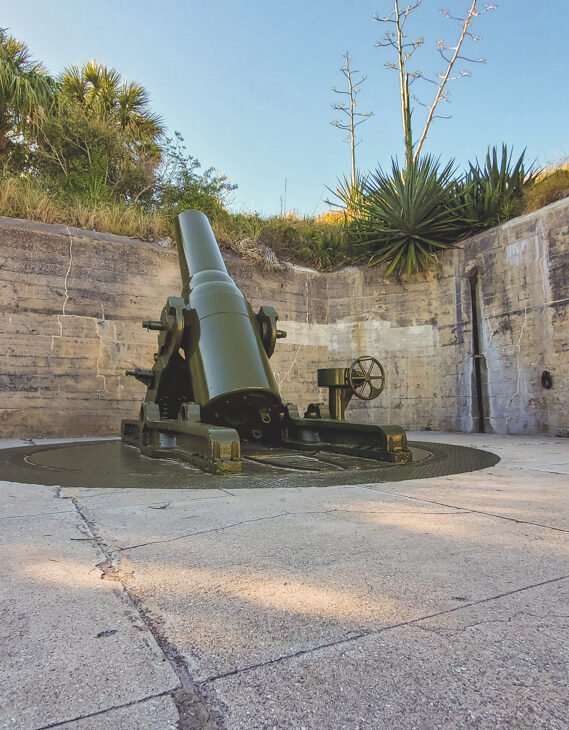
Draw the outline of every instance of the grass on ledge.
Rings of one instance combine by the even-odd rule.
[[[243,257],[269,265],[278,265],[278,261],[290,261],[325,270],[338,266],[346,260],[343,216],[327,215],[320,218],[302,218],[292,214],[265,218],[255,213],[232,213],[224,210],[212,223],[220,247]],[[111,233],[148,241],[173,241],[174,212],[168,211],[147,211],[138,205],[91,201],[80,198],[70,198],[51,192],[37,182],[23,177],[0,177],[0,215]]]
[[[234,213],[224,210],[212,222],[215,234],[221,247],[240,256],[271,267],[285,261],[306,265],[321,270],[331,270],[349,262],[350,258],[343,213],[331,212],[315,218],[302,217],[292,214],[281,216],[263,217],[256,213]],[[50,223],[57,223],[84,229],[116,234],[148,241],[173,241],[173,211],[148,211],[138,205],[104,202],[78,197],[62,196],[28,177],[0,177],[0,215]],[[569,196],[569,165],[565,164],[543,172],[533,186],[526,192],[520,214],[533,211]]]
[[[8,177],[0,180],[0,215],[44,222],[53,224],[58,223],[74,227],[123,235],[144,240],[159,240],[170,236],[171,230],[167,217],[160,213],[150,213],[135,205],[101,202],[87,202],[80,199],[66,199],[50,192],[35,182],[25,178]]]

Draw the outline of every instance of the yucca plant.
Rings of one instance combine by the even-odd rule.
[[[488,228],[499,224],[509,219],[521,210],[524,194],[534,183],[539,172],[532,163],[527,170],[524,161],[525,149],[514,163],[512,153],[506,144],[502,144],[501,153],[496,146],[489,148],[483,166],[477,161],[469,164],[469,168],[461,184],[465,217],[476,221],[477,228]]]
[[[407,274],[427,270],[437,263],[437,252],[455,245],[456,241],[472,229],[470,222],[465,221],[460,199],[456,195],[457,184],[453,161],[449,162],[441,169],[439,161],[428,154],[410,162],[404,169],[393,159],[390,174],[379,168],[366,178],[357,204],[352,210],[349,228],[350,239],[355,250],[360,252],[359,258],[367,257],[370,265],[387,264],[385,276]],[[336,193],[346,207],[354,206],[354,195],[347,199],[341,186]]]
[[[358,216],[364,199],[367,181],[367,176],[357,170],[354,180],[344,175],[339,181],[338,186],[335,190],[328,188],[333,194],[337,198],[341,201],[341,208],[346,220],[348,221]],[[337,208],[340,207],[334,200],[325,200],[326,203]]]

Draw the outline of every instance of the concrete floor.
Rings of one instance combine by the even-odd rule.
[[[485,448],[502,456],[500,464],[482,471],[433,479],[341,487],[256,490],[213,490],[64,489],[0,482],[0,728],[49,728],[166,730],[170,728],[284,729],[437,728],[569,728],[569,440],[425,433],[409,437]]]

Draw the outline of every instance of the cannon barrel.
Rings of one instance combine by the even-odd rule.
[[[186,210],[177,217],[176,236],[182,280],[182,297],[169,296],[158,320],[143,320],[143,327],[158,333],[158,346],[152,370],[135,368],[126,372],[148,386],[137,420],[125,419],[122,423],[122,439],[148,456],[179,457],[214,473],[240,473],[242,466],[240,454],[241,442],[261,441],[271,447],[327,451],[403,463],[412,460],[404,431],[396,426],[359,425],[343,421],[345,408],[353,394],[366,401],[380,394],[385,378],[383,366],[371,356],[360,357],[348,368],[325,368],[318,371],[318,385],[330,387],[330,410],[319,404],[312,404],[302,419],[292,404],[283,405],[269,362],[277,340],[287,334],[277,328],[278,314],[272,306],[264,306],[254,315],[249,303],[228,272],[207,217],[198,210]]]
[[[247,300],[228,273],[209,221],[201,211],[187,209],[177,217],[176,235],[182,282],[182,297],[184,301],[184,335],[182,345],[191,380],[194,400],[201,408],[202,420],[215,424],[232,426],[243,433],[254,429],[263,431],[274,425],[283,406],[261,337],[258,322]]]

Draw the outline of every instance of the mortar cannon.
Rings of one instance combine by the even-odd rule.
[[[271,306],[262,306],[256,315],[228,272],[207,217],[199,211],[188,210],[179,214],[176,225],[176,238],[182,281],[181,297],[169,296],[158,320],[144,320],[142,326],[158,332],[158,349],[152,369],[137,368],[126,372],[146,384],[147,390],[138,419],[122,421],[122,438],[149,456],[181,458],[215,473],[241,471],[241,441],[303,449],[331,450],[342,453],[355,453],[395,462],[409,461],[411,457],[404,431],[396,426],[372,426],[342,422],[349,399],[346,388],[363,399],[380,393],[379,380],[373,380],[368,357],[355,361],[349,369],[323,369],[319,371],[319,385],[330,387],[330,410],[320,409],[301,419],[295,407],[282,401],[269,361],[278,339],[286,337],[286,332],[279,329],[277,312]],[[385,378],[383,368],[377,363],[381,369],[381,388]]]

